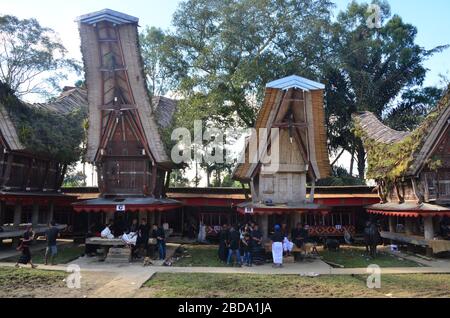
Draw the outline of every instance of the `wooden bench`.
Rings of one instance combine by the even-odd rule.
[[[446,240],[426,240],[423,236],[409,235],[403,233],[389,232],[382,231],[380,234],[382,238],[404,243],[433,249],[433,253],[438,253],[448,251],[450,251],[450,241]]]
[[[22,237],[26,230],[26,225],[24,226],[15,227],[7,226],[2,226],[3,232],[0,232],[0,240],[5,239],[18,238]],[[47,226],[40,226],[38,225],[33,227],[33,232],[37,235],[41,235],[46,233],[46,231],[51,227]],[[57,225],[56,228],[61,231],[65,229],[68,225]]]
[[[294,244],[294,246],[291,252],[291,253],[296,254],[301,254],[307,257],[313,255],[317,255],[319,254],[317,250],[317,244],[315,243],[304,243],[302,247],[300,248]],[[266,252],[272,252],[272,243],[265,243],[264,245]]]

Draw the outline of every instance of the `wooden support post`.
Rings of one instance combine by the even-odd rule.
[[[39,204],[35,203],[33,204],[32,215],[32,225],[34,226],[38,225],[39,221]]]
[[[263,238],[263,240],[267,240],[268,239],[269,225],[268,219],[268,215],[266,214],[262,214],[264,215],[260,215],[260,225]]]
[[[2,226],[6,223],[5,222],[6,207],[3,201],[0,201],[0,226]]]
[[[162,214],[161,212],[157,212],[156,217],[156,223],[159,225],[157,226],[162,226],[161,221]]]
[[[412,235],[414,234],[413,229],[413,219],[409,218],[405,218],[405,233],[408,235]]]
[[[19,226],[21,224],[22,212],[22,206],[20,202],[16,202],[14,208],[14,226]]]
[[[54,218],[54,203],[51,201],[49,204],[48,208],[47,219],[47,224],[49,224]]]
[[[389,216],[389,232],[394,233],[396,232],[396,217],[394,216]]]
[[[434,238],[434,230],[433,217],[429,216],[425,217],[424,218],[424,236],[426,240],[433,240]]]
[[[150,212],[150,226],[153,226],[156,222],[155,213],[157,212]]]

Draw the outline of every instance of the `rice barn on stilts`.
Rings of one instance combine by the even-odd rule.
[[[60,229],[70,232],[72,227],[65,227],[73,223],[71,203],[77,200],[71,196],[61,193],[61,187],[69,164],[77,161],[80,155],[84,132],[83,123],[87,114],[86,91],[80,88],[66,87],[58,98],[48,103],[29,104],[19,100],[7,86],[0,82],[0,226],[2,230],[0,234],[0,242],[6,239],[13,239],[14,245],[23,234],[26,226],[32,225],[36,234],[43,234],[48,228],[49,223],[53,220],[57,222]]]
[[[383,229],[381,233],[382,237],[395,243],[407,245],[411,250],[418,247],[425,249],[428,254],[450,252],[450,87],[433,111],[429,114],[418,128],[411,132],[402,132],[393,130],[381,123],[375,115],[369,112],[354,114],[357,135],[363,139],[368,155],[368,177],[376,180],[380,202],[366,207],[368,213],[382,221]]]
[[[78,18],[88,95],[89,115],[86,161],[96,166],[98,176],[99,192],[98,198],[75,203],[73,207],[76,212],[87,214],[88,223],[104,224],[110,219],[120,219],[120,222],[129,223],[131,218],[147,218],[149,223],[161,223],[161,214],[181,208],[181,203],[166,196],[170,173],[173,165],[168,155],[160,133],[164,125],[158,125],[155,113],[160,108],[160,112],[167,116],[165,107],[176,108],[176,102],[162,98],[154,101],[158,104],[152,108],[152,102],[148,94],[138,40],[138,18],[111,10],[106,9],[101,11],[87,14]],[[160,115],[161,123],[171,119],[162,120]]]
[[[263,103],[258,115],[255,127],[256,131],[247,139],[241,162],[234,171],[233,178],[249,186],[251,190],[251,200],[237,205],[237,211],[260,224],[263,235],[266,239],[274,225],[286,223],[290,230],[299,222],[308,225],[311,236],[343,236],[345,229],[355,235],[355,216],[351,209],[340,208],[338,203],[334,209],[332,205],[324,204],[325,198],[319,199],[315,194],[315,181],[331,176],[331,171],[327,148],[327,141],[323,100],[324,85],[298,76],[290,76],[267,84]],[[267,135],[260,135],[261,129],[267,129]],[[307,183],[311,185],[307,194]],[[258,149],[255,157],[256,144]],[[276,170],[270,167],[276,165]],[[333,197],[338,199],[339,195]]]

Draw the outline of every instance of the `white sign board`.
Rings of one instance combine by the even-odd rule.
[[[116,205],[116,211],[119,212],[125,212],[125,205]]]
[[[245,214],[253,214],[254,212],[253,208],[250,208],[246,207],[245,210]]]

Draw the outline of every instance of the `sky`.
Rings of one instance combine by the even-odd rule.
[[[54,29],[59,35],[64,45],[68,50],[70,57],[81,60],[80,41],[77,26],[75,20],[77,16],[106,8],[123,12],[140,18],[140,27],[155,26],[166,30],[170,28],[173,14],[181,0],[175,0],[80,0],[76,1],[46,0],[0,0],[0,15],[9,14],[22,18],[36,18],[44,26]],[[430,49],[440,45],[450,44],[450,20],[448,16],[450,9],[450,0],[389,0],[392,13],[400,15],[404,21],[412,24],[418,28],[417,43],[426,49]],[[450,74],[450,49],[431,57],[424,65],[429,69],[424,85],[440,85],[439,74]],[[335,13],[345,8],[352,0],[334,0],[336,7]],[[345,167],[349,166],[350,156],[344,155],[337,163]],[[71,78],[60,86],[73,85],[76,79]],[[96,178],[89,169],[88,175],[90,180]]]
[[[91,0],[66,1],[54,0],[17,0],[13,1],[5,0],[0,0],[0,14],[11,14],[23,18],[35,17],[42,25],[53,28],[60,36],[71,57],[81,60],[81,55],[79,47],[80,43],[77,26],[74,20],[77,16],[106,8],[124,12],[140,18],[140,27],[155,26],[164,29],[170,28],[173,14],[180,0]],[[407,22],[415,25],[418,29],[417,43],[425,48],[430,49],[436,46],[450,43],[450,20],[448,16],[450,9],[450,0],[390,0],[392,13],[397,13]],[[439,85],[439,74],[450,72],[450,49],[436,55],[426,62],[426,66],[429,70],[426,80],[425,85]],[[337,6],[336,11],[344,9],[352,0],[334,0]]]

